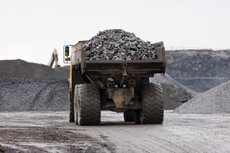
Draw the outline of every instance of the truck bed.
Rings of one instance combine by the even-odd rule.
[[[153,76],[155,72],[156,73],[165,73],[166,64],[165,55],[165,50],[163,42],[161,42],[153,44],[154,45],[157,57],[156,59],[140,60],[119,60],[121,61],[113,60],[94,60],[88,61],[90,60],[85,60],[85,54],[82,42],[78,42],[73,48],[72,46],[72,65],[80,65],[81,67],[81,72],[86,74],[93,75],[118,75],[123,73],[125,68],[128,74],[132,76],[136,75],[140,75],[148,77],[149,76]]]

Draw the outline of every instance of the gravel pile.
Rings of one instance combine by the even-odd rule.
[[[42,111],[62,111],[67,110],[68,106],[68,85],[69,67],[65,67],[53,69],[45,65],[35,63],[31,63],[21,60],[2,60],[0,63],[0,111],[31,111],[35,110]]]
[[[227,82],[222,84],[204,93],[198,95],[194,98],[192,99],[188,102],[184,104],[177,108],[174,112],[179,113],[199,113],[203,114],[220,113],[230,113],[230,81]]]
[[[90,42],[84,45],[85,50],[85,54],[86,60],[139,60],[150,59],[154,59],[156,58],[156,54],[153,45],[151,45],[148,41],[146,42],[135,36],[135,34],[127,32],[123,30],[119,29],[114,29],[110,30],[107,30],[100,32],[89,41]]]
[[[8,78],[0,78],[0,111],[56,111],[64,111],[68,110],[68,83],[67,79],[36,79]]]

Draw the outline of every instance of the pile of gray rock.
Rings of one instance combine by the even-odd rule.
[[[155,59],[156,55],[153,44],[152,46],[149,41],[146,42],[135,36],[135,34],[127,32],[123,30],[119,29],[110,29],[112,30],[107,30],[100,32],[95,36],[87,43],[84,46],[85,52],[85,56],[86,60],[138,60]]]
[[[2,60],[0,63],[0,112],[3,111],[62,111],[68,109],[68,90],[69,86],[68,83],[69,71],[69,67],[65,67],[57,68],[53,69],[45,65],[35,63],[31,63],[21,60]]]
[[[179,113],[190,113],[201,114],[226,113],[230,113],[230,81],[229,81],[207,91],[196,96],[192,99],[186,103],[177,108],[174,112]]]
[[[0,78],[0,112],[3,111],[59,111],[68,110],[68,80],[66,79],[52,79],[48,78],[46,79],[42,78],[38,79],[34,79],[12,78]]]

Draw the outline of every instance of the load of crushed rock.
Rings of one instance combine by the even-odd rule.
[[[107,30],[100,32],[95,36],[87,43],[84,46],[85,52],[85,56],[86,60],[138,60],[151,59],[155,59],[156,55],[153,44],[152,46],[149,41],[146,42],[135,36],[135,34],[127,32],[123,30],[119,29],[110,29],[112,30]]]
[[[34,79],[12,78],[0,78],[0,111],[63,111],[68,110],[68,80],[66,79]]]
[[[230,81],[228,81],[216,87],[198,95],[186,103],[177,108],[174,112],[179,113],[192,113],[203,114],[222,113],[230,113]]]

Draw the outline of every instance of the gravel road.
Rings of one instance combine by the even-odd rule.
[[[122,114],[106,111],[102,113],[102,125],[96,126],[78,126],[68,122],[68,112],[22,112],[0,113],[0,152],[3,150],[13,152],[95,152],[159,152],[195,153],[199,152],[218,153],[230,152],[230,114],[214,114],[210,115],[200,114],[179,114],[166,111],[165,116],[165,120],[163,125],[136,125],[132,123],[127,124],[123,122]]]

